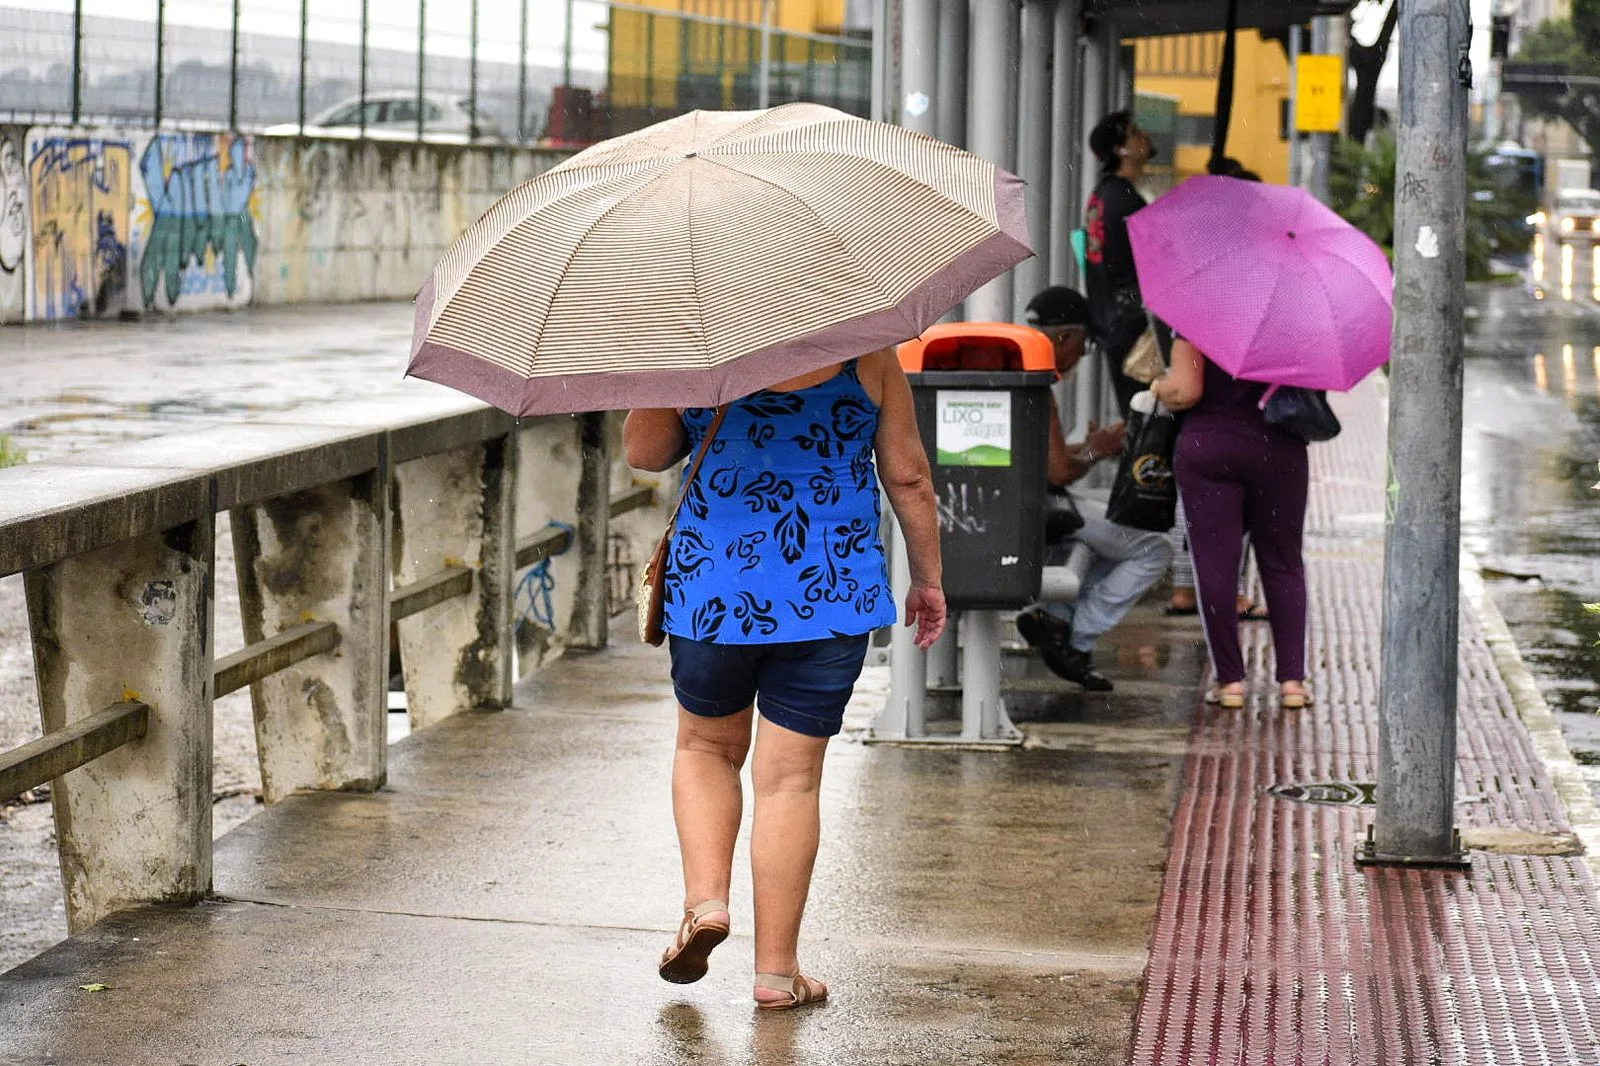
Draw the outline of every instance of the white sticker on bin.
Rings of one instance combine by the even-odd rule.
[[[936,462],[943,466],[1009,467],[1011,463],[1012,439],[1011,394],[1004,391],[938,390],[936,400],[937,423],[936,438]]]

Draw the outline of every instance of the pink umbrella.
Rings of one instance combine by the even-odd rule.
[[[1141,289],[1147,307],[1227,372],[1244,379],[1319,389],[1348,390],[1390,358],[1393,276],[1385,255],[1377,244],[1303,190],[1216,176],[1195,177],[1129,218],[1128,226]]]

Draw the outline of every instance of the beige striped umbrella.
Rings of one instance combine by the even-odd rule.
[[[824,106],[801,103],[755,112],[693,112],[591,147],[503,197],[449,249],[419,293],[409,374],[452,386],[515,414],[716,404],[918,335],[977,287],[1029,256],[1022,182],[974,155],[899,127],[863,120]]]

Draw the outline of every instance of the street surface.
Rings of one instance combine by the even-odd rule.
[[[1475,287],[1469,296],[1463,513],[1465,543],[1489,566],[1490,589],[1600,793],[1600,668],[1593,648],[1600,624],[1581,604],[1600,599],[1600,515],[1590,486],[1600,478],[1600,308],[1593,250],[1584,244],[1568,253],[1549,247],[1522,283]],[[401,383],[412,319],[409,304],[378,304],[265,310],[156,320],[0,330],[9,383],[0,398],[0,433],[34,460],[312,403],[353,398],[396,387],[436,388],[425,382]],[[0,972],[30,957],[65,935],[48,803],[0,807]],[[20,578],[0,579],[0,749],[37,737],[39,728]],[[239,692],[216,703],[216,814],[218,835],[256,813],[259,782],[248,695]],[[217,655],[242,647],[228,536],[219,533]]]

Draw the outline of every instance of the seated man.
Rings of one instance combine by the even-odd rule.
[[[1093,668],[1092,657],[1096,639],[1116,625],[1167,569],[1173,550],[1167,535],[1118,525],[1105,519],[1102,507],[1079,507],[1083,525],[1069,538],[1054,536],[1046,551],[1047,566],[1064,563],[1074,541],[1085,545],[1095,555],[1074,606],[1035,604],[1017,615],[1018,632],[1035,649],[1052,672],[1091,691],[1111,691],[1112,682]],[[1119,455],[1126,432],[1125,422],[1101,428],[1091,421],[1084,442],[1067,445],[1053,397],[1047,473],[1051,491],[1064,497],[1063,506],[1076,506],[1065,486],[1082,478],[1099,461]],[[1055,286],[1039,292],[1027,306],[1028,324],[1049,336],[1055,345],[1058,374],[1068,374],[1083,356],[1088,326],[1088,304],[1084,297],[1070,288]]]

